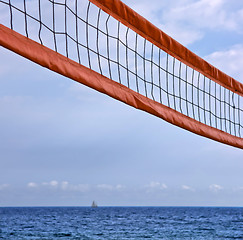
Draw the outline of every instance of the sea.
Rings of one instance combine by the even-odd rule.
[[[74,239],[78,240],[115,239],[120,240],[127,239],[131,240],[154,239],[217,239],[243,239],[243,208],[215,207],[99,207],[95,208],[87,207],[0,207],[0,239],[12,240],[29,239],[33,240],[42,239],[50,240],[55,239]]]

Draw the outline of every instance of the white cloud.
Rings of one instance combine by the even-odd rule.
[[[160,24],[159,19],[156,15],[157,11],[166,7],[166,3],[165,5],[164,1],[158,0],[154,0],[150,3],[152,4],[148,4],[147,0],[135,1],[124,0],[123,2],[127,4],[130,7],[141,15],[145,18],[150,21],[154,24],[156,25]]]
[[[30,188],[36,188],[38,185],[34,182],[30,182],[26,185]]]
[[[170,21],[187,23],[193,26],[193,25],[199,28],[216,28],[221,27],[227,29],[236,29],[236,23],[234,20],[233,16],[230,12],[226,12],[224,5],[226,0],[200,0],[198,1],[194,1],[189,3],[182,6],[172,8],[167,12],[165,13],[164,17],[170,20]]]
[[[243,82],[243,67],[242,69],[243,63],[243,45],[235,45],[224,51],[218,51],[211,54],[205,57],[206,60],[227,74],[233,77],[237,80],[241,82]]]
[[[85,192],[89,190],[90,190],[90,185],[86,184],[71,184],[67,181],[63,181],[59,183],[59,182],[54,180],[49,182],[44,182],[41,184],[45,187],[48,187],[57,188],[64,191],[72,191],[81,192]]]
[[[214,192],[217,192],[223,189],[223,187],[217,184],[213,184],[209,186],[209,189]]]
[[[199,40],[203,37],[202,32],[196,29],[191,27],[192,24],[185,24],[180,17],[181,15],[184,16],[182,7],[188,4],[186,0],[168,1],[161,1],[153,0],[149,6],[147,1],[133,1],[135,2],[128,1],[126,2],[128,6],[130,6],[141,15],[144,17],[163,31],[174,38],[182,44],[187,45]],[[179,12],[182,12],[177,17],[174,12],[175,8]],[[174,7],[177,6],[178,8]]]
[[[115,189],[118,190],[122,190],[126,188],[124,185],[119,184],[115,186]]]
[[[184,190],[193,191],[195,191],[193,188],[187,185],[183,185],[180,187]]]
[[[115,185],[105,184],[99,184],[95,187],[99,190],[112,191],[120,191],[126,188],[124,185],[119,184]]]
[[[70,184],[66,181],[63,181],[61,184],[61,189],[66,190],[68,189],[69,185]]]
[[[243,16],[242,3],[235,1],[231,4],[235,7],[233,9],[228,0],[172,0],[162,1],[152,0],[148,6],[147,1],[143,0],[141,1],[126,1],[126,3],[143,16],[178,41],[185,45],[193,43],[201,39],[205,35],[207,30],[227,30],[239,32],[239,33],[243,31],[242,23]]]
[[[202,39],[204,34],[202,33],[204,32],[197,30],[199,29],[193,29],[189,26],[188,25],[182,26],[179,24],[171,22],[168,22],[161,27],[162,30],[172,37],[177,41],[186,46]]]
[[[92,190],[94,191],[96,190],[115,191],[121,191],[125,189],[126,187],[125,185],[119,184],[115,185],[105,184],[99,184],[95,185],[85,184],[71,184],[67,181],[65,181],[59,182],[54,180],[49,182],[44,182],[40,185],[45,188],[45,187],[52,188],[56,188],[63,191],[85,192]],[[39,186],[35,183],[32,182],[28,184],[28,187],[35,187]]]
[[[168,188],[166,184],[164,183],[157,182],[153,181],[152,181],[147,185],[145,185],[145,188],[150,191],[151,190],[163,190]]]
[[[58,186],[58,182],[55,180],[53,180],[49,182],[43,182],[42,184],[43,186],[56,187]]]
[[[58,182],[54,180],[50,182],[50,186],[55,187],[59,186],[58,185]]]

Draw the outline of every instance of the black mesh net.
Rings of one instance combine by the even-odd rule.
[[[238,137],[242,137],[243,121],[242,97],[216,83],[163,51],[109,15],[87,0],[0,0],[0,23],[28,37],[105,76],[145,96],[169,107],[183,114],[200,122]]]

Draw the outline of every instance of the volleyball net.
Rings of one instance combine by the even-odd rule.
[[[30,60],[72,79],[108,95],[129,105],[152,114],[189,131],[238,148],[243,148],[243,108],[243,84],[230,77],[208,63],[177,42],[127,6],[118,0],[5,0],[0,0],[0,45],[17,53]]]

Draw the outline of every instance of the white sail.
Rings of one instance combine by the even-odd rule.
[[[97,203],[94,201],[93,200],[91,207],[93,208],[98,207]]]

